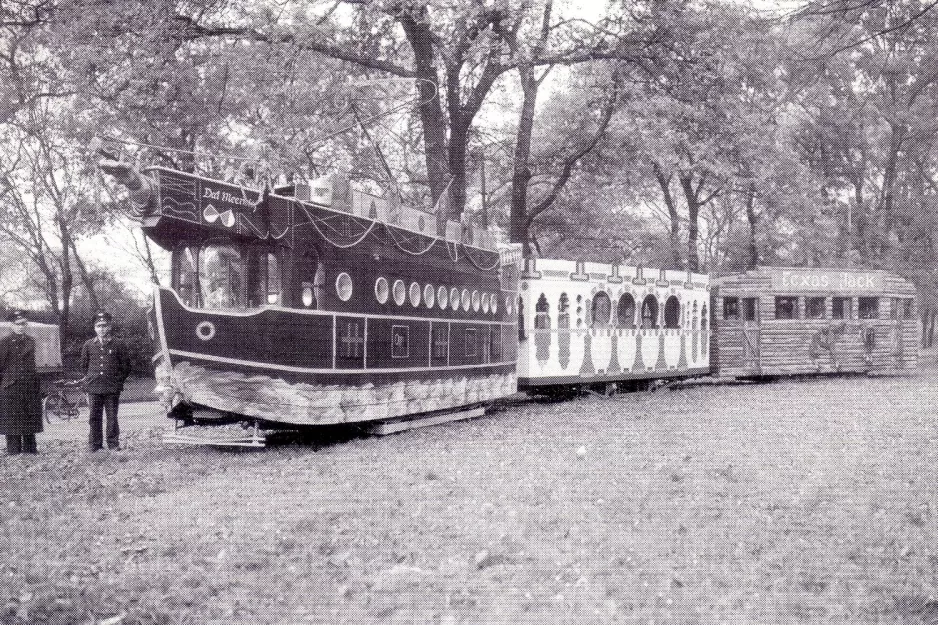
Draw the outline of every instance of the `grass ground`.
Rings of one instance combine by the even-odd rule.
[[[561,403],[530,403],[505,407],[485,418],[382,438],[358,438],[342,431],[317,442],[289,440],[259,453],[164,447],[154,431],[131,434],[121,454],[86,456],[80,442],[42,441],[39,458],[0,458],[0,624],[295,623],[927,623],[936,617],[938,586],[936,371],[928,367],[917,378],[846,378],[781,382],[767,385],[708,386],[604,399],[592,396]]]

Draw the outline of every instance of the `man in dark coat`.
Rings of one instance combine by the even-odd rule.
[[[108,448],[112,450],[119,450],[119,430],[117,414],[120,394],[131,367],[128,350],[123,341],[111,335],[111,315],[105,311],[95,314],[94,325],[96,336],[84,343],[81,354],[80,367],[85,374],[84,381],[85,389],[89,395],[90,413],[89,421],[90,429],[88,443],[91,452],[102,449],[102,412],[106,413],[106,440]]]
[[[8,318],[13,324],[13,333],[0,339],[0,432],[6,436],[8,454],[29,453],[37,453],[36,434],[43,430],[39,381],[36,369],[34,339],[25,333],[27,322],[25,314],[20,311],[13,311]]]

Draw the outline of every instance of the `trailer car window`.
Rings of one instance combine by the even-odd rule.
[[[665,303],[664,318],[665,328],[670,329],[676,329],[680,327],[680,304],[678,298],[675,296],[669,296]]]
[[[735,297],[725,297],[723,301],[723,316],[724,320],[740,320],[740,309],[739,298]]]
[[[826,298],[822,297],[808,297],[806,300],[806,318],[811,319],[824,319],[826,316]]]
[[[611,306],[611,302],[609,296],[604,292],[599,292],[594,296],[592,306],[592,315],[593,327],[598,328],[606,328],[610,326]]]
[[[852,314],[852,299],[848,297],[834,297],[832,301],[832,318],[840,320],[846,319],[850,319]]]
[[[775,316],[777,320],[792,320],[798,318],[798,297],[783,296],[785,297],[775,297]]]
[[[631,329],[636,327],[635,316],[635,300],[631,294],[625,293],[619,298],[617,306],[617,320],[619,328],[624,328]]]
[[[860,297],[858,300],[858,315],[860,319],[874,319],[878,318],[879,314],[878,298],[874,297]]]

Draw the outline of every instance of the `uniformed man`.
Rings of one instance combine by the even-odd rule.
[[[90,429],[88,443],[90,452],[101,450],[104,437],[110,450],[119,450],[119,438],[118,413],[119,397],[126,379],[130,372],[130,361],[127,346],[119,339],[112,336],[111,315],[106,312],[100,312],[95,315],[94,322],[95,337],[85,342],[82,348],[80,365],[85,374],[84,381],[85,389],[89,395],[90,413],[89,421]],[[102,438],[102,412],[106,414],[106,433]]]
[[[35,340],[24,332],[28,322],[25,314],[21,311],[13,311],[7,319],[13,323],[12,333],[0,339],[0,432],[6,436],[7,450],[8,454],[37,453],[36,433],[43,431],[39,382],[35,359]]]

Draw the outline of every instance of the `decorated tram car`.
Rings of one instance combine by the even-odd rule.
[[[916,368],[918,339],[913,285],[895,275],[876,271],[766,268],[711,280],[705,274],[556,259],[521,259],[516,252],[499,251],[490,233],[350,188],[341,177],[313,186],[298,185],[262,191],[160,167],[139,174],[124,163],[105,161],[101,166],[129,187],[132,206],[149,238],[172,253],[172,284],[155,289],[151,318],[158,386],[169,415],[180,422],[218,423],[249,420],[261,428],[385,422],[407,418],[441,423],[447,414],[480,415],[483,406],[521,390],[534,392],[590,386],[608,392],[657,380],[706,375],[745,377],[848,372],[909,373]]]
[[[637,388],[649,380],[703,375],[709,373],[709,278],[702,274],[577,261],[526,258],[520,278],[518,383],[521,389],[550,392],[558,387],[589,385],[609,393],[623,387]]]
[[[713,302],[715,334],[712,359],[715,371],[730,377],[769,377],[825,373],[910,374],[916,372],[919,340],[919,326],[915,309],[916,290],[913,284],[894,274],[876,270],[761,267],[744,273],[717,278],[713,291]]]
[[[479,406],[516,391],[515,274],[502,261],[489,233],[349,189],[341,180],[320,188],[289,187],[262,194],[239,186],[163,168],[153,168],[128,183],[146,236],[172,252],[172,285],[155,289],[151,321],[157,346],[157,377],[173,417],[203,421],[251,418],[265,425],[303,426],[372,421]],[[115,164],[109,169],[122,177],[128,173]]]

